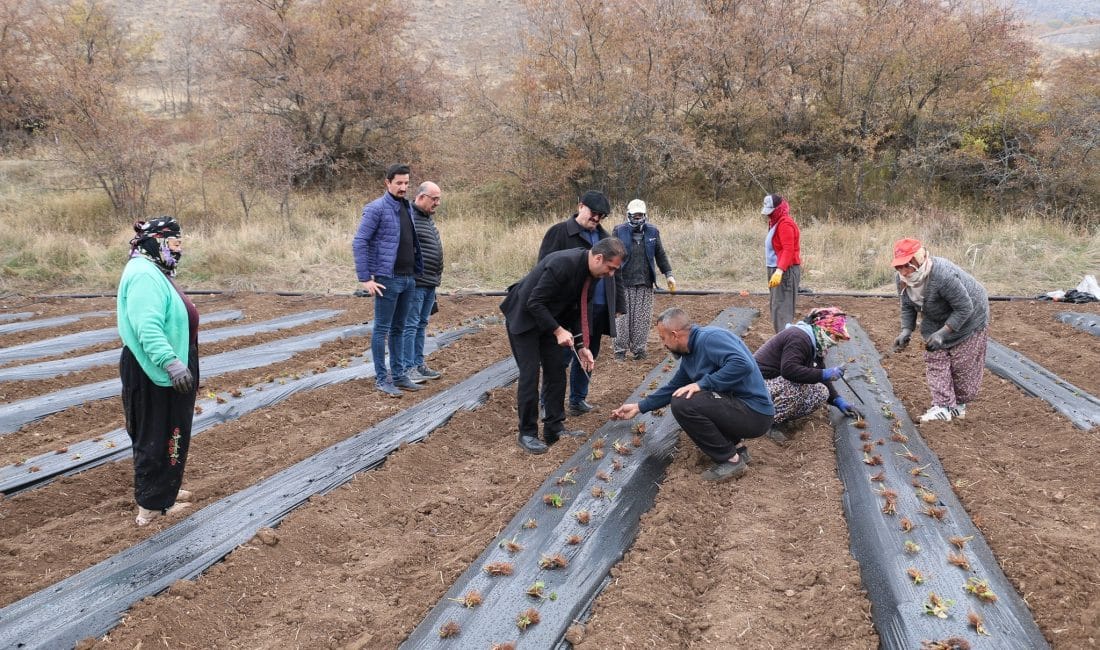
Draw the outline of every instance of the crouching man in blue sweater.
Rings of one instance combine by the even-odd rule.
[[[737,335],[723,328],[695,325],[683,310],[671,307],[658,317],[657,330],[663,344],[680,362],[680,367],[669,382],[638,403],[624,404],[612,412],[612,418],[623,420],[669,405],[676,421],[700,449],[715,462],[715,466],[701,473],[706,481],[723,481],[738,478],[746,472],[749,459],[743,440],[763,436],[772,424],[775,411],[761,372],[748,348]]]

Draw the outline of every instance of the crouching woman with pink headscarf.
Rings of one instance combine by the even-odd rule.
[[[826,367],[825,356],[829,347],[850,338],[846,328],[846,313],[835,307],[812,309],[805,318],[786,327],[770,339],[755,352],[754,357],[762,373],[776,410],[774,425],[782,428],[783,424],[807,416],[827,402],[849,417],[862,418],[862,413],[837,393],[832,383],[842,377],[846,366]],[[785,437],[782,432],[773,430],[768,437],[781,442]]]
[[[893,345],[894,352],[899,352],[907,347],[916,326],[917,313],[922,314],[920,333],[925,342],[926,379],[931,393],[932,405],[920,418],[921,423],[965,418],[967,405],[977,397],[984,368],[990,314],[987,291],[975,278],[947,259],[930,255],[918,239],[901,239],[894,244],[893,266],[897,272],[896,281],[900,297],[901,315],[901,330]]]

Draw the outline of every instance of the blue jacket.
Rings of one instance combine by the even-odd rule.
[[[740,399],[752,410],[763,415],[776,415],[772,400],[759,367],[744,342],[734,333],[720,327],[692,325],[688,340],[688,352],[681,357],[679,368],[670,381],[639,402],[641,413],[669,405],[674,391],[691,383],[697,383],[702,390],[731,395]]]
[[[649,284],[651,287],[656,281],[656,273],[654,263],[660,269],[661,273],[667,276],[671,273],[672,269],[661,241],[659,229],[647,222],[643,227]],[[628,222],[620,224],[614,228],[613,234],[621,240],[628,254],[623,259],[624,266],[629,258],[633,244],[632,239],[633,226]]]
[[[392,277],[394,270],[401,232],[400,217],[400,206],[403,202],[412,216],[412,208],[407,200],[398,199],[388,192],[384,192],[382,196],[363,207],[362,218],[352,244],[352,248],[358,280],[362,282],[370,280],[371,276]],[[419,241],[413,227],[413,239],[415,254],[415,274],[423,274],[423,259]]]

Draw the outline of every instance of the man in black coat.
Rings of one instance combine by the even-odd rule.
[[[550,227],[545,234],[538,255],[539,261],[552,252],[579,248],[588,249],[611,235],[599,224],[610,212],[610,205],[605,195],[599,191],[589,190],[582,195],[575,214],[571,218]],[[594,359],[598,357],[603,335],[616,337],[615,320],[616,314],[622,313],[625,305],[625,293],[623,287],[619,286],[614,277],[608,277],[597,283],[595,292],[596,297],[593,307],[591,351]],[[594,406],[588,403],[589,378],[574,358],[566,361],[570,365],[569,382],[569,414],[575,416],[582,415],[593,410]],[[571,352],[565,351],[566,357],[572,357]]]
[[[582,371],[589,374],[596,364],[590,347],[595,340],[592,320],[595,288],[600,278],[611,278],[621,265],[625,250],[618,238],[608,238],[597,243],[591,250],[573,249],[551,253],[545,257],[519,282],[509,287],[508,294],[499,307],[505,316],[509,342],[519,370],[517,397],[519,424],[518,444],[529,453],[542,454],[563,435],[583,435],[583,432],[564,432],[565,361],[561,349],[577,357]],[[543,441],[538,438],[539,369],[542,373],[545,414],[543,418]]]

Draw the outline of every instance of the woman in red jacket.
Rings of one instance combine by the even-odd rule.
[[[768,194],[764,199],[762,214],[769,217],[768,226],[769,230],[765,239],[765,256],[767,271],[769,278],[768,285],[770,293],[770,312],[774,329],[777,333],[783,330],[786,325],[794,321],[796,300],[800,281],[801,270],[800,245],[800,230],[790,215],[788,202],[778,194]]]

